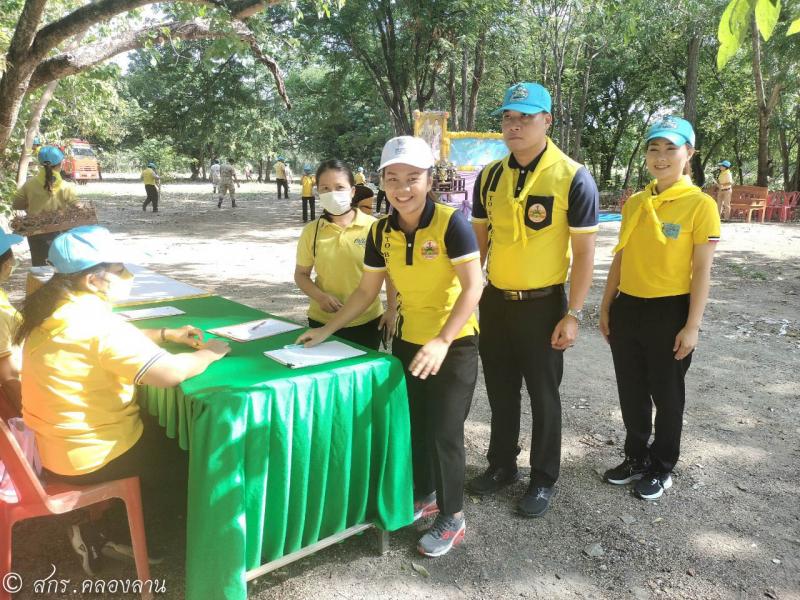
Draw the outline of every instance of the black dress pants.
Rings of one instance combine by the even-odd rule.
[[[302,212],[303,222],[307,222],[309,215],[309,208],[310,210],[310,219],[313,221],[315,218],[315,196],[302,196]]]
[[[149,204],[152,204],[152,212],[158,212],[158,207],[159,195],[157,187],[154,185],[147,184],[145,187],[147,197],[143,205],[143,210],[145,210]]]
[[[380,317],[360,325],[343,328],[338,330],[335,335],[344,339],[374,350],[378,350],[381,342],[381,331],[378,327],[380,321]],[[324,323],[309,318],[308,321],[310,327],[316,328],[324,326]]]
[[[555,327],[566,311],[566,299],[563,287],[559,285],[549,296],[528,300],[512,301],[504,299],[502,291],[489,284],[484,290],[480,303],[480,352],[491,413],[491,430],[489,451],[487,456],[490,467],[515,469],[517,456],[521,450],[519,443],[522,380],[524,379],[530,398],[532,414],[531,481],[538,485],[550,487],[558,480],[560,469],[561,431],[561,404],[559,390],[563,372],[563,351],[552,349],[551,336]]]
[[[438,508],[443,515],[450,515],[463,510],[463,492],[465,472],[464,424],[469,412],[477,378],[478,359],[477,336],[470,336],[453,341],[438,373],[423,380],[413,376],[407,369],[421,346],[395,338],[392,345],[393,354],[400,360],[404,367],[410,410],[414,498],[418,499],[436,491]]]
[[[278,195],[278,199],[282,199],[281,193],[283,189],[283,197],[288,200],[288,183],[286,179],[276,179],[277,189]]]
[[[641,460],[650,457],[654,471],[665,473],[672,471],[679,457],[685,398],[685,375],[691,363],[691,354],[681,360],[675,360],[673,348],[676,336],[686,323],[689,309],[689,295],[646,299],[620,293],[610,307],[610,345],[612,352],[622,415],[626,430],[625,452],[628,457]],[[656,409],[653,443],[647,447],[653,428],[652,408],[654,404]]]
[[[31,255],[32,266],[47,266],[47,258],[50,246],[53,240],[64,231],[61,231],[27,236]]]

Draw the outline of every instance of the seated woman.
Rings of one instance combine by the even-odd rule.
[[[47,258],[56,270],[52,278],[28,298],[21,311],[22,322],[14,340],[23,345],[22,406],[25,423],[34,431],[46,478],[83,486],[139,475],[147,521],[148,495],[166,483],[162,457],[153,455],[134,394],[134,384],[171,388],[200,373],[231,350],[227,344],[216,339],[203,344],[202,331],[190,326],[174,329],[139,330],[112,312],[112,302],[124,299],[130,292],[133,275],[124,268],[122,250],[113,240],[108,230],[95,225],[74,228],[53,240]],[[71,542],[91,577],[104,546],[127,555],[131,548],[109,543],[99,523],[71,527]],[[155,342],[181,343],[195,348],[196,352],[173,354],[162,349]]]
[[[355,207],[354,196],[359,186],[355,185],[353,173],[346,164],[338,160],[327,160],[320,165],[316,174],[320,203],[324,210],[323,216],[305,226],[298,242],[294,279],[298,286],[311,300],[308,312],[309,327],[319,327],[329,322],[357,288],[362,276],[365,247],[370,228],[376,220]],[[395,328],[397,300],[396,293],[387,282],[388,307],[385,314],[379,298],[375,297],[365,309],[337,333],[339,337],[377,350],[380,344],[382,330],[389,340]],[[311,278],[312,270],[316,272],[316,281]]]
[[[13,344],[13,338],[20,321],[19,313],[11,304],[5,291],[0,287],[0,418],[6,420],[13,417],[21,417],[20,408],[21,400],[19,375],[21,356],[19,347]],[[22,242],[24,238],[18,235],[10,234],[0,231],[0,285],[9,279],[16,265],[16,260],[11,246]]]

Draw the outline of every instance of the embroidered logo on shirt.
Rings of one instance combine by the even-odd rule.
[[[523,100],[527,99],[529,94],[528,91],[524,85],[520,84],[513,90],[509,100],[516,101]]]
[[[527,216],[530,221],[537,224],[543,222],[547,217],[547,211],[545,207],[541,203],[537,203],[531,205],[528,210]]]
[[[354,240],[354,244],[360,246],[365,246],[366,244],[366,238],[359,238]]]
[[[433,240],[427,240],[422,244],[421,249],[421,254],[423,258],[430,260],[434,259],[438,257],[440,252],[438,244]]]
[[[665,237],[672,239],[678,239],[680,232],[681,228],[680,224],[672,223],[662,223],[662,231]]]

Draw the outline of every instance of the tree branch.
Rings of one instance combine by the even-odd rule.
[[[209,22],[198,19],[192,21],[170,22],[162,23],[116,35],[112,38],[106,38],[71,52],[66,52],[41,62],[34,72],[27,91],[31,91],[54,80],[81,72],[105,61],[121,53],[143,47],[148,43],[159,45],[175,39],[192,40],[221,38],[233,34],[248,45],[251,52],[257,61],[267,66],[274,78],[278,92],[287,107],[292,108],[278,66],[274,59],[264,53],[252,31],[242,22],[232,22],[232,32],[223,30],[212,29]]]

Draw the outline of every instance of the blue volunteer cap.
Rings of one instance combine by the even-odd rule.
[[[147,165],[147,167],[154,169],[156,168],[156,164],[153,162],[148,162]]]
[[[62,151],[56,147],[52,146],[45,146],[40,149],[37,157],[40,164],[48,166],[55,166],[61,163],[64,159],[64,155]]]
[[[11,233],[7,233],[0,230],[0,255],[4,254],[14,245],[21,243],[25,239],[22,236]]]
[[[724,160],[718,163],[718,166],[726,168],[730,168],[731,167],[731,163],[727,160]]]
[[[69,274],[77,273],[102,263],[119,263],[124,262],[123,251],[106,228],[95,225],[88,225],[74,228],[60,235],[54,239],[48,253],[48,261],[55,269],[56,273]]]
[[[536,83],[523,82],[508,88],[505,94],[502,106],[492,112],[493,117],[499,115],[506,110],[511,110],[526,114],[534,114],[542,112],[551,112],[552,102],[549,92],[542,86]]]
[[[656,138],[663,138],[679,146],[687,143],[694,147],[695,145],[695,133],[691,124],[687,121],[681,118],[672,116],[667,116],[652,124],[646,133],[646,142]]]

